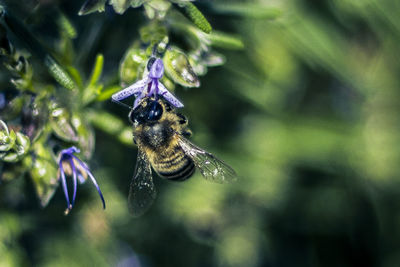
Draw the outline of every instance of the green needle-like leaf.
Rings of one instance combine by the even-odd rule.
[[[104,12],[105,8],[105,4],[107,0],[87,0],[83,5],[80,10],[78,14],[80,16],[89,14],[97,11],[98,12]]]
[[[66,88],[73,90],[76,86],[74,82],[68,74],[56,61],[51,55],[47,53],[43,47],[39,42],[26,27],[25,25],[16,18],[8,13],[4,11],[2,14],[5,23],[8,27],[18,38],[22,40],[24,45],[35,55],[39,57],[44,63],[48,70],[51,76],[60,84]]]
[[[97,111],[89,111],[86,116],[93,125],[97,128],[107,133],[112,136],[116,137],[122,144],[133,146],[132,131],[131,127],[127,127],[123,121],[117,117],[107,112]]]
[[[47,68],[52,77],[61,85],[68,89],[72,90],[72,89],[76,88],[76,85],[69,75],[50,55],[46,55],[44,61]]]
[[[101,92],[96,99],[98,101],[104,101],[110,99],[112,95],[122,89],[121,88],[120,86],[110,86],[112,87],[107,87],[107,88],[101,91]]]
[[[101,75],[103,68],[104,62],[104,58],[102,54],[98,54],[96,58],[95,64],[93,69],[89,84],[89,86],[94,86],[98,81]]]
[[[69,38],[73,39],[77,37],[77,32],[75,28],[72,24],[70,20],[63,14],[60,11],[60,15],[58,19],[58,23],[63,32],[66,33]]]
[[[187,3],[179,5],[178,6],[180,11],[183,11],[184,15],[190,19],[199,29],[206,33],[211,33],[212,29],[212,27],[208,21],[204,16],[200,10],[193,4],[191,2],[187,2]]]
[[[227,49],[239,50],[244,48],[244,44],[242,40],[238,37],[224,33],[220,32],[213,31],[209,36],[209,40],[210,40],[212,45],[216,47],[219,47]]]
[[[228,15],[234,15],[238,16],[245,17],[260,19],[274,19],[278,17],[282,14],[281,10],[275,7],[272,7],[260,4],[230,3],[229,4],[223,3],[216,3],[211,6],[217,13]]]

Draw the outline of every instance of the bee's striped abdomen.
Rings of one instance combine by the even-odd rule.
[[[195,169],[194,163],[189,157],[185,155],[184,151],[178,145],[169,151],[173,152],[169,155],[164,155],[164,157],[159,157],[155,163],[153,167],[161,177],[171,180],[178,181],[182,181],[187,179],[194,173]]]
[[[159,172],[159,175],[167,179],[177,181],[182,181],[187,179],[191,177],[195,170],[195,167],[193,162],[191,159],[187,158],[185,161],[185,165],[182,167],[178,169],[174,170],[170,172]]]

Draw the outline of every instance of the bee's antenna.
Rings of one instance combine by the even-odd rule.
[[[131,110],[133,109],[133,107],[126,104],[120,101],[112,99],[112,102],[116,103],[127,108]]]

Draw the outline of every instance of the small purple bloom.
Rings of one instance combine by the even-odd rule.
[[[65,212],[66,216],[68,214],[74,205],[76,196],[77,188],[77,180],[78,178],[80,183],[84,183],[88,177],[89,177],[95,186],[99,194],[103,204],[103,208],[105,209],[105,202],[100,188],[90,170],[88,166],[76,156],[73,154],[81,151],[74,146],[69,148],[62,150],[59,155],[59,162],[58,179],[60,179],[63,187],[63,189],[67,203],[67,208]],[[66,174],[72,176],[73,180],[73,195],[72,202],[70,202],[69,196],[66,179]]]
[[[164,72],[164,66],[162,60],[159,58],[157,58],[152,65],[146,77],[138,81],[126,88],[112,95],[112,100],[118,102],[132,95],[136,97],[133,108],[136,108],[142,98],[147,97],[153,96],[156,100],[159,95],[162,96],[175,107],[180,108],[184,106],[176,97],[169,92],[163,84],[159,81],[162,77]]]

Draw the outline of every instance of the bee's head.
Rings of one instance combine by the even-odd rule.
[[[164,110],[163,105],[162,105],[160,100],[157,100],[157,101],[152,98],[145,98],[137,107],[130,112],[129,117],[131,121],[135,126],[149,122],[155,122],[159,120],[162,116]]]

